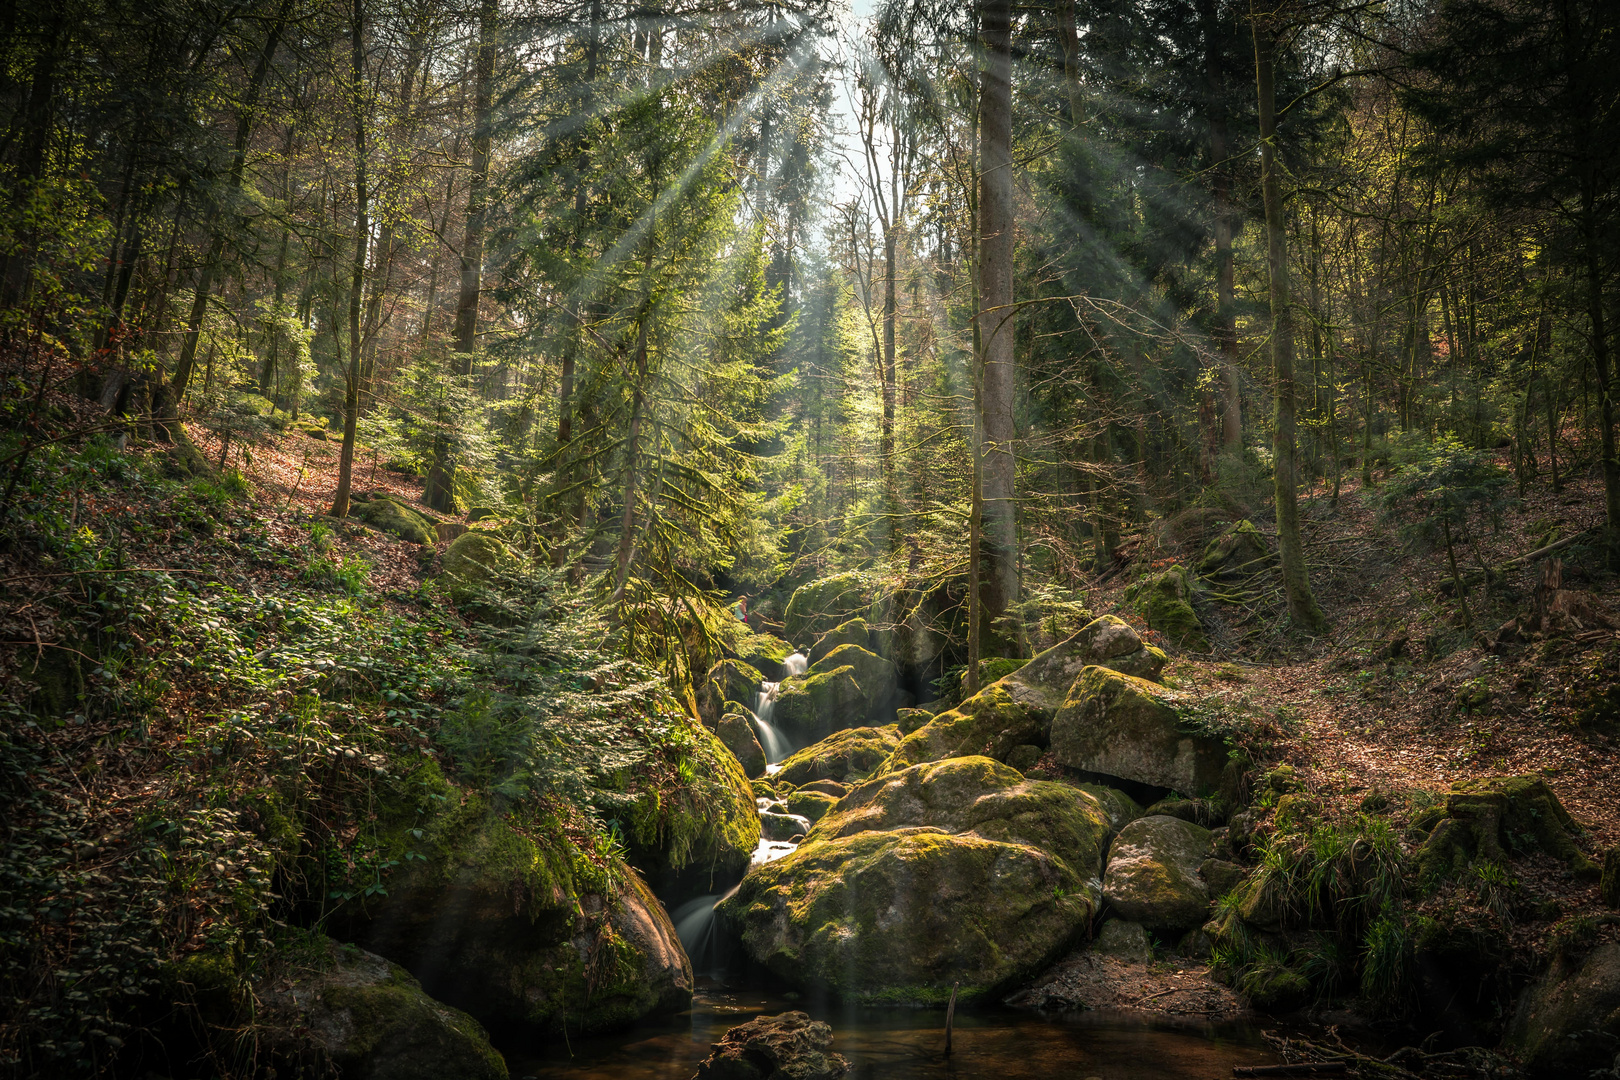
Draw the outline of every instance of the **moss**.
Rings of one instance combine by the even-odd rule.
[[[1191,795],[1206,794],[1218,786],[1229,755],[1223,744],[1194,730],[1183,716],[1183,698],[1157,684],[1099,666],[1087,666],[1070,688],[1067,700],[1051,724],[1051,744],[1054,757],[1061,765],[1165,788]]]
[[[789,812],[806,818],[813,823],[819,820],[839,802],[839,798],[817,791],[796,791],[788,795],[785,801]]]
[[[492,583],[503,569],[513,561],[513,553],[505,543],[490,533],[479,531],[469,531],[456,538],[448,547],[443,557],[444,574],[451,580],[451,595],[459,600],[472,596]]]
[[[1473,860],[1504,863],[1515,853],[1543,852],[1563,861],[1579,877],[1595,880],[1600,876],[1600,867],[1577,847],[1572,838],[1580,830],[1543,779],[1531,775],[1466,781],[1453,784],[1445,802],[1445,817],[1436,824],[1418,854],[1421,878],[1432,883],[1448,877]]]
[[[822,670],[830,671],[850,668],[856,684],[860,687],[864,704],[864,716],[869,720],[876,719],[893,701],[897,684],[897,670],[891,662],[856,644],[842,644],[829,651],[818,664],[812,665],[809,675]]]
[[[927,761],[935,761],[954,756],[981,755],[1003,761],[1016,746],[1024,744],[1043,746],[1047,743],[1046,721],[1040,712],[1018,701],[1005,681],[998,680],[954,709],[941,714],[904,739],[884,767],[884,771],[894,771]]]
[[[1181,566],[1175,566],[1145,579],[1136,586],[1133,599],[1138,613],[1142,615],[1150,628],[1159,632],[1169,641],[1179,647],[1197,652],[1208,652],[1211,647],[1191,602],[1192,592],[1187,572]]]
[[[849,573],[834,576],[805,584],[794,591],[784,611],[784,625],[787,638],[792,643],[804,645],[854,616],[864,613],[868,605],[866,582],[859,574]]]
[[[377,496],[365,501],[359,501],[351,505],[351,515],[378,530],[411,543],[428,546],[436,541],[436,534],[432,523],[422,515],[386,496]]]
[[[757,701],[763,677],[759,670],[739,660],[727,659],[714,665],[697,687],[696,697],[700,717],[712,727],[724,712],[725,702],[737,702],[751,708]]]
[[[862,780],[887,759],[899,743],[898,729],[894,724],[883,727],[849,728],[835,733],[820,741],[795,753],[785,760],[777,774],[777,778],[796,787],[818,780],[828,779],[837,781]]]
[[[1231,579],[1247,577],[1263,570],[1274,560],[1263,534],[1249,520],[1241,520],[1234,523],[1207,545],[1200,560],[1198,571],[1201,575],[1211,578],[1219,577]]]
[[[808,673],[805,677],[789,679],[781,684],[773,712],[773,723],[800,738],[817,738],[845,726],[864,715],[866,704],[865,694],[858,683],[852,665]]]
[[[819,637],[807,656],[812,665],[817,663],[835,649],[843,645],[853,645],[868,651],[871,641],[870,626],[864,618],[858,616],[839,624]]]

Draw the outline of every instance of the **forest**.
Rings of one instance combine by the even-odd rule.
[[[1620,1078],[1620,370],[1620,4],[1589,0],[297,0],[9,0],[0,31],[0,1075],[30,1077],[636,1080],[1291,1075]]]

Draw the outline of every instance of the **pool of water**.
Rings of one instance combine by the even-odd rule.
[[[894,1080],[1088,1080],[1206,1080],[1231,1076],[1232,1066],[1274,1064],[1281,1060],[1264,1045],[1256,1028],[1242,1024],[1158,1023],[1135,1016],[1090,1012],[1054,1017],[1001,1008],[957,1011],[951,1057],[943,1056],[943,1010],[887,1009],[808,1005],[766,992],[711,986],[699,989],[691,1011],[606,1037],[556,1039],[554,1045],[507,1055],[513,1080],[689,1080],[724,1031],[757,1015],[802,1009],[834,1026],[833,1049],[852,1061],[851,1078]]]

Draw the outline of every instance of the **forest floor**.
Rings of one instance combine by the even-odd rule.
[[[1562,557],[1564,587],[1580,590],[1600,619],[1535,642],[1496,641],[1496,629],[1529,611],[1545,559],[1522,563],[1466,596],[1473,625],[1463,626],[1444,552],[1411,548],[1380,513],[1376,492],[1364,492],[1358,480],[1345,484],[1335,505],[1323,490],[1301,504],[1314,590],[1332,629],[1315,640],[1287,631],[1276,582],[1262,583],[1249,606],[1199,605],[1214,646],[1209,654],[1172,651],[1166,684],[1247,716],[1262,737],[1254,748],[1261,765],[1292,764],[1325,819],[1347,819],[1374,804],[1399,832],[1424,810],[1441,802],[1453,782],[1532,774],[1544,779],[1584,831],[1578,844],[1594,858],[1620,843],[1620,693],[1620,578],[1603,568],[1596,544],[1574,543],[1549,557]],[[1553,493],[1545,482],[1533,484],[1495,529],[1479,529],[1479,554],[1493,567],[1597,526],[1603,521],[1601,478],[1582,472]],[[1547,953],[1556,922],[1588,917],[1598,920],[1600,938],[1620,937],[1616,927],[1601,921],[1598,882],[1578,880],[1550,856],[1534,855],[1514,863],[1515,887],[1525,899],[1552,900],[1561,919],[1509,919],[1515,961],[1528,968]],[[1130,572],[1106,580],[1092,597],[1096,611],[1118,613],[1162,646],[1161,636],[1146,628],[1126,596]],[[1161,539],[1147,556],[1156,564],[1196,564],[1202,536],[1178,543]],[[1146,999],[1133,1007],[1153,1010],[1157,1001]],[[1473,552],[1461,569],[1479,568]]]

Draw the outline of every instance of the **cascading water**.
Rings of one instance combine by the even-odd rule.
[[[757,802],[764,828],[761,839],[752,859],[754,865],[770,862],[795,850],[797,844],[783,836],[784,827],[797,833],[807,832],[810,824],[807,819],[789,814],[785,806],[773,799],[759,798]],[[787,739],[771,722],[780,682],[764,681],[761,685],[755,712],[757,730],[766,758],[766,774],[773,775],[779,770],[782,762],[793,750]],[[808,668],[808,658],[796,651],[782,662],[788,678],[804,675]]]
[[[773,774],[792,749],[785,738],[772,722],[775,702],[781,683],[766,681],[761,684],[755,712],[760,740],[767,759],[767,775]],[[782,661],[788,677],[802,676],[808,669],[808,660],[801,652],[795,652]]]

